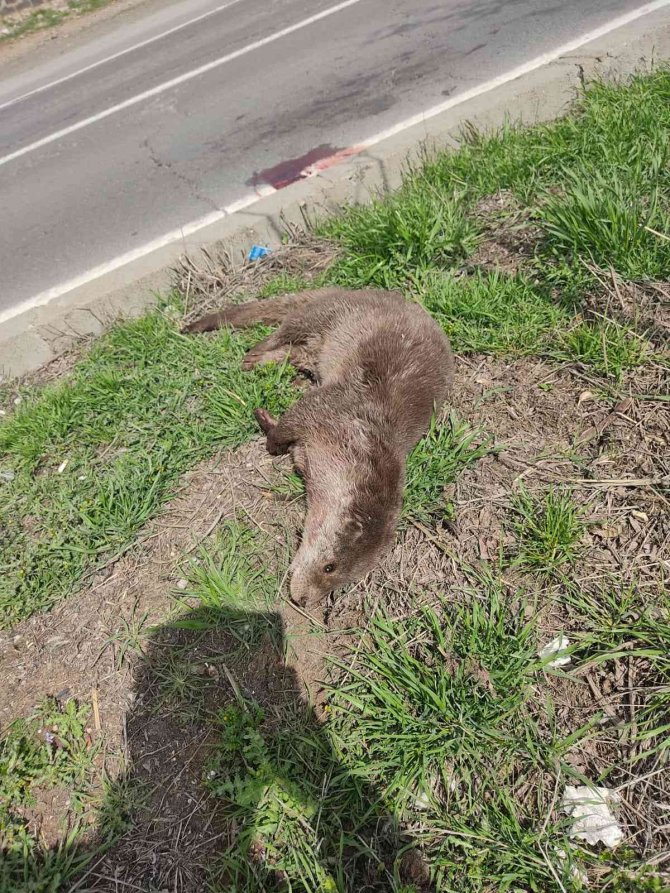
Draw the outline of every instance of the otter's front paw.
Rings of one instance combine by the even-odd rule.
[[[264,433],[268,434],[277,426],[277,421],[266,409],[259,408],[254,411],[254,414],[260,426]]]

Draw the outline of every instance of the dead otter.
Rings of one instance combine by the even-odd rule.
[[[407,455],[427,430],[433,413],[444,402],[453,377],[453,360],[448,340],[439,326],[420,305],[405,301],[400,293],[368,290],[354,291],[329,288],[229,307],[184,327],[186,332],[204,332],[226,325],[239,327],[259,322],[282,325],[245,355],[243,367],[289,358],[294,366],[309,373],[317,384],[277,421],[263,408],[255,414],[267,438],[267,450],[273,455],[291,452],[297,470],[305,479],[308,505],[301,545],[291,565],[291,595],[300,605],[315,601],[343,585],[360,580],[374,567],[383,552],[392,544],[401,509]]]

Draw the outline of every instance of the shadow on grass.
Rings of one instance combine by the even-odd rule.
[[[286,637],[282,618],[275,612],[199,609],[181,616],[174,624],[156,629],[135,672],[133,702],[126,719],[127,773],[111,786],[101,816],[99,838],[90,845],[97,851],[115,826],[119,835],[107,850],[97,852],[70,890],[214,891],[393,891],[409,893],[432,889],[421,855],[372,787],[349,771],[338,755],[336,740],[306,698],[304,683],[285,659]]]

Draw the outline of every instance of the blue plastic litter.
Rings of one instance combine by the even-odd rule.
[[[249,253],[248,258],[251,262],[259,259],[271,253],[271,249],[265,246],[253,245]]]

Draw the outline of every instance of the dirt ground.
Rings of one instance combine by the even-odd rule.
[[[204,866],[233,831],[200,786],[212,726],[194,723],[163,690],[161,668],[177,645],[190,654],[184,697],[220,707],[232,702],[236,686],[280,718],[286,701],[313,705],[314,722],[318,724],[321,686],[329,671],[324,656],[345,652],[347,628],[366,625],[363,604],[381,602],[398,617],[409,610],[412,591],[448,593],[462,583],[462,562],[476,567],[514,549],[508,524],[510,496],[522,485],[530,490],[551,485],[574,488],[574,501],[584,506],[589,526],[577,575],[587,581],[610,569],[650,587],[657,585],[660,564],[669,570],[670,517],[667,501],[653,485],[668,474],[669,417],[657,405],[631,396],[653,388],[653,368],[629,380],[630,395],[614,404],[595,389],[586,373],[536,360],[508,361],[473,355],[458,361],[454,407],[461,417],[494,437],[496,451],[467,469],[450,491],[455,507],[454,520],[432,531],[414,525],[400,534],[396,547],[371,578],[339,598],[322,617],[304,616],[280,593],[263,646],[251,657],[218,663],[233,647],[226,635],[195,636],[192,632],[164,627],[177,608],[174,598],[183,586],[184,562],[225,519],[242,517],[277,545],[297,539],[304,506],[272,491],[288,467],[286,459],[271,460],[261,439],[200,465],[183,480],[178,493],[126,554],[86,581],[77,595],[59,604],[49,615],[37,615],[0,637],[1,725],[30,712],[47,694],[96,702],[99,725],[90,731],[105,742],[99,758],[113,779],[123,763],[128,768],[115,784],[146,790],[138,826],[88,869],[84,889],[202,889]],[[573,728],[593,706],[594,696],[616,714],[628,710],[623,694],[635,679],[610,679],[603,670],[576,694],[554,682],[562,723]],[[67,820],[67,800],[45,793],[28,818],[47,843],[57,841]],[[548,640],[566,626],[566,615],[548,591],[541,621]],[[142,621],[143,652],[120,653],[125,629]],[[585,751],[578,758],[583,772],[596,771],[606,753]],[[514,599],[516,580],[509,572],[509,596]]]

